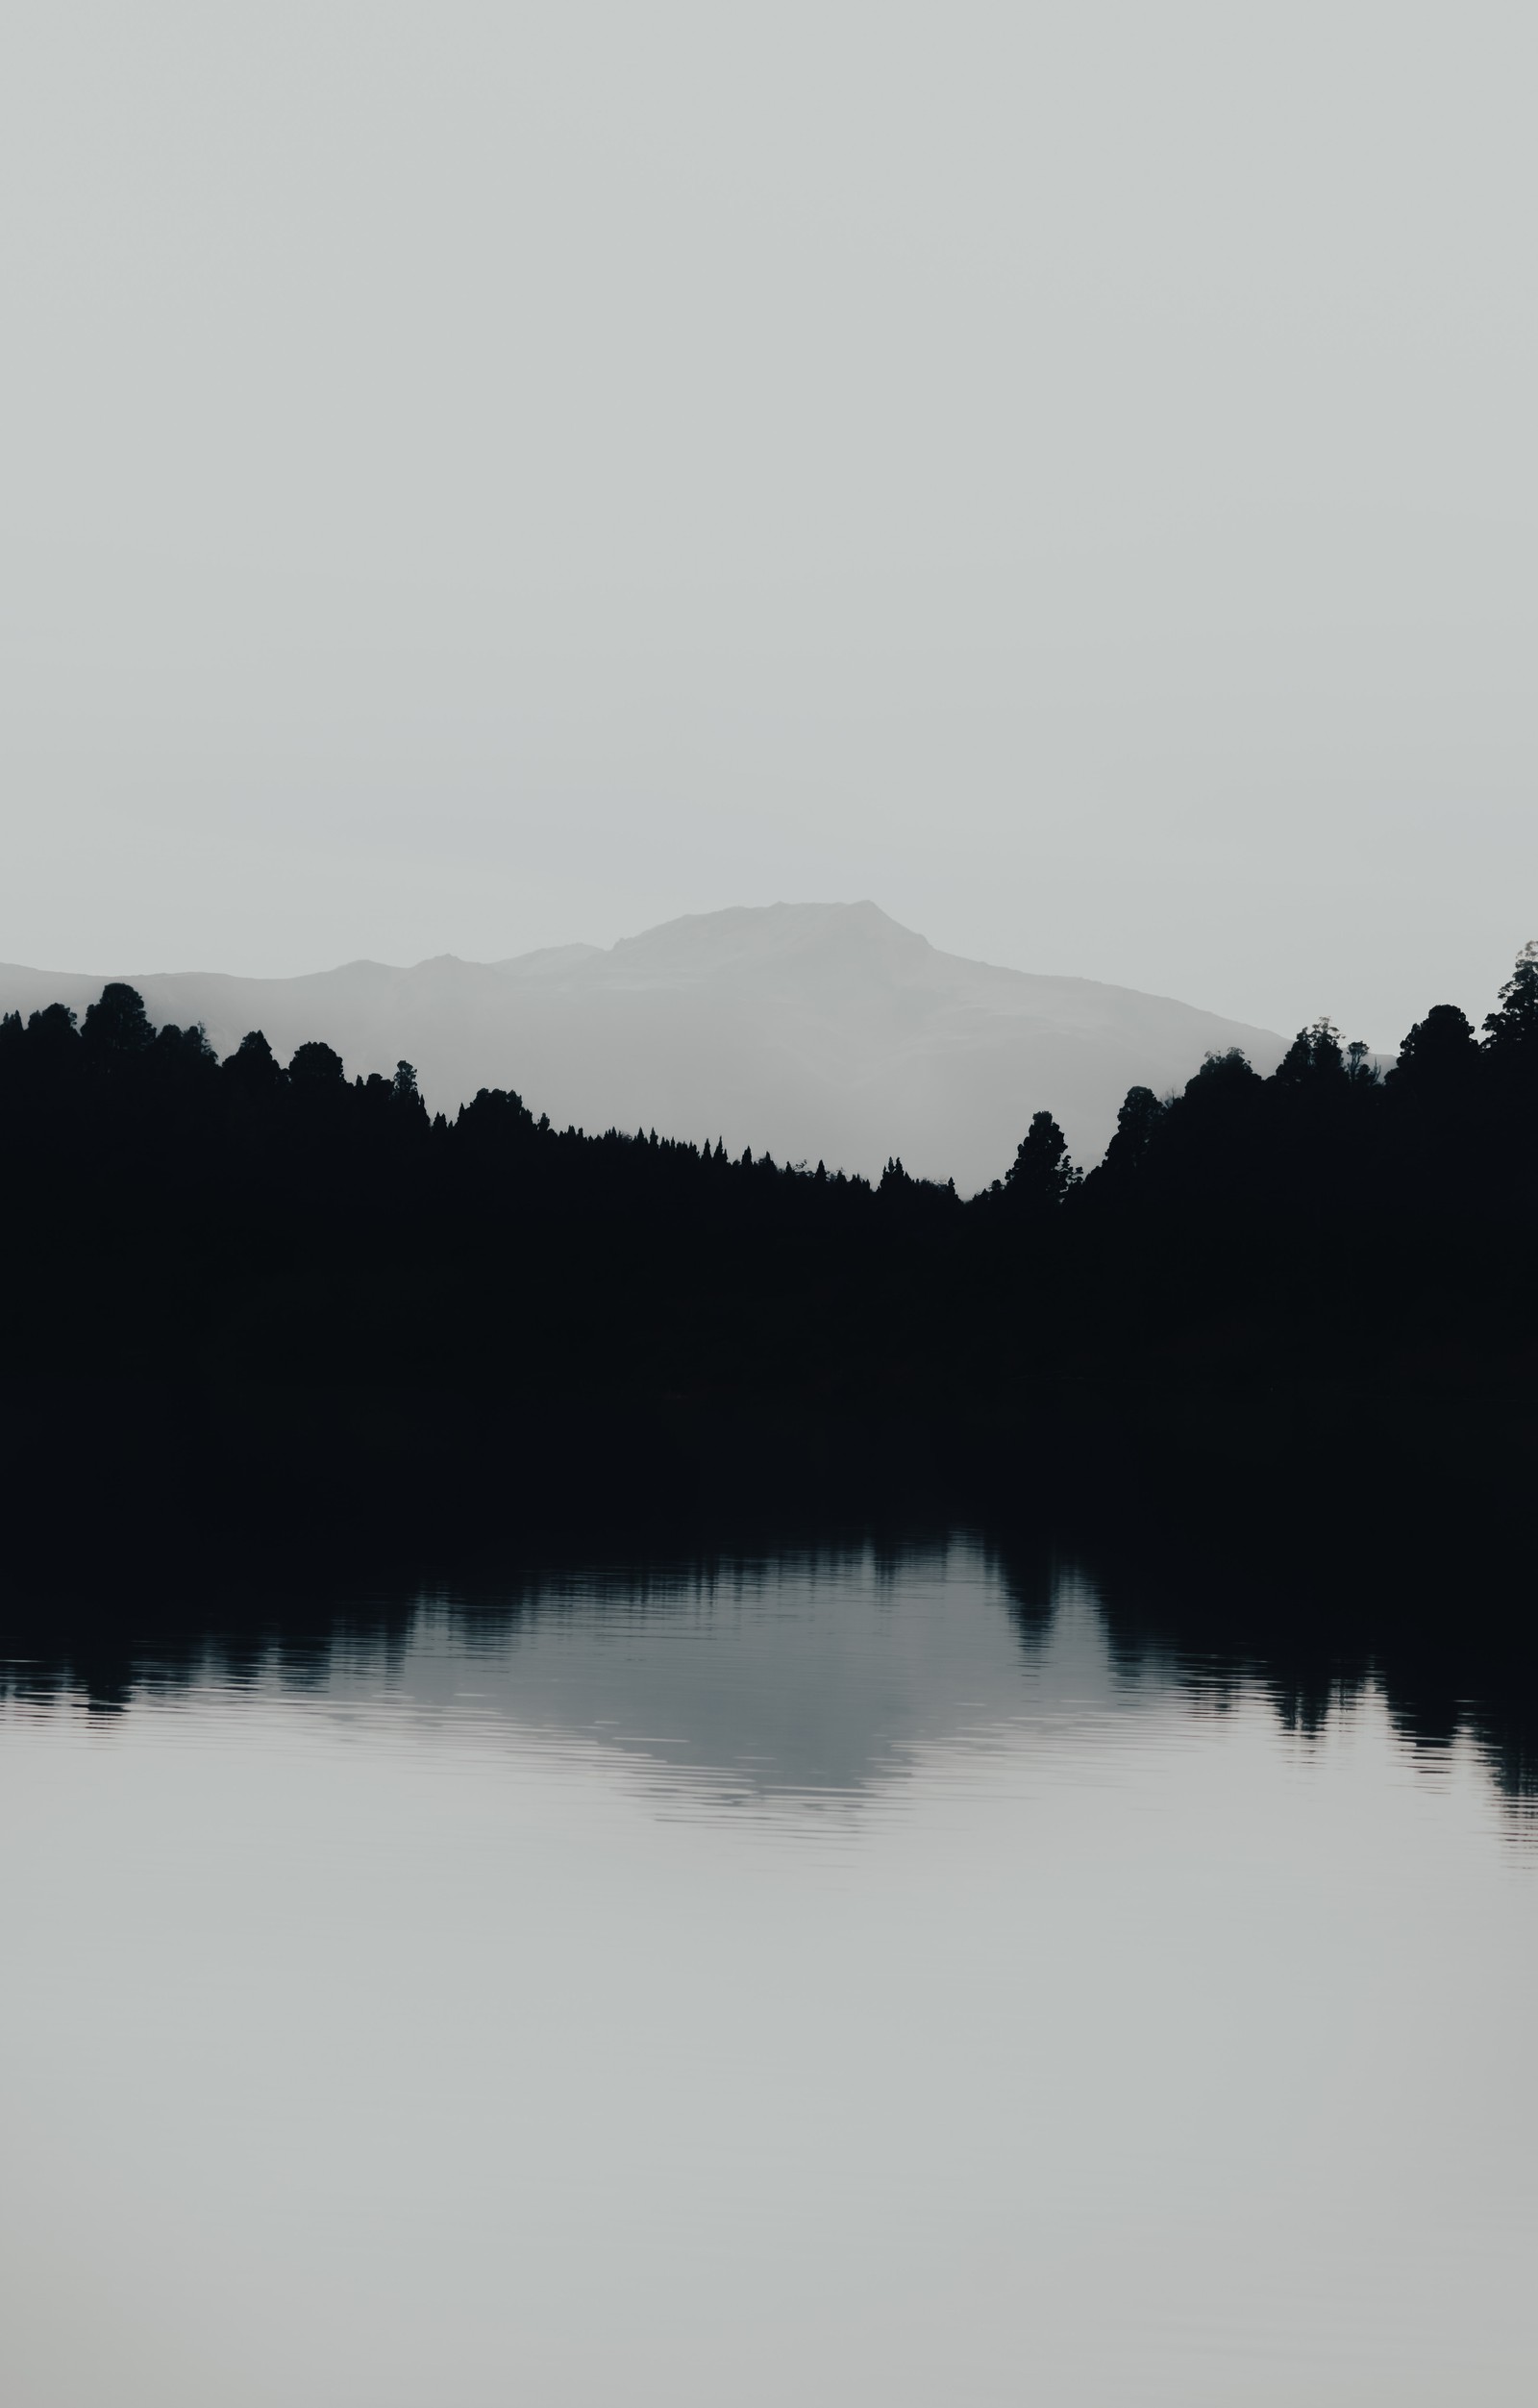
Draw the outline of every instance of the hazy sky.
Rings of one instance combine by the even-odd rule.
[[[1525,6],[940,4],[614,5],[9,4],[0,39],[0,628],[4,648],[0,957],[81,968],[303,970],[353,956],[496,956],[735,902],[868,897],[954,951],[1141,985],[1287,1030],[1323,1007],[1377,1045],[1442,997],[1482,1009],[1537,916],[1538,149],[1531,127],[1538,21]]]

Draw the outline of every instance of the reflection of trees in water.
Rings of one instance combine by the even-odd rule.
[[[1099,1608],[1114,1668],[1131,1678],[1156,1670],[1205,1707],[1220,1711],[1260,1694],[1287,1731],[1310,1742],[1372,1690],[1382,1697],[1395,1734],[1418,1760],[1434,1766],[1461,1741],[1472,1744],[1505,1800],[1538,1809],[1538,1639],[1530,1567],[1472,1533],[1382,1533],[1348,1518],[1323,1535],[1316,1525],[1305,1557],[1259,1523],[1196,1532],[1172,1519],[1161,1527],[1112,1536],[1080,1530],[1056,1553],[1033,1535],[998,1544],[995,1556],[1024,1645],[1032,1651],[1044,1643],[1065,1577],[1088,1588]]]
[[[827,1545],[767,1543],[749,1550],[677,1551],[651,1560],[593,1563],[589,1558],[408,1571],[393,1577],[339,1560],[253,1581],[226,1572],[161,1578],[140,1574],[0,1600],[0,1700],[43,1703],[68,1696],[102,1713],[121,1710],[136,1696],[172,1694],[202,1680],[319,1689],[343,1665],[386,1672],[402,1658],[426,1608],[449,1618],[459,1646],[497,1652],[519,1628],[601,1606],[616,1630],[685,1608],[699,1612],[758,1593],[774,1576],[836,1581],[856,1562],[872,1568],[879,1589],[925,1561],[943,1561],[946,1534],[899,1537],[862,1534]]]
[[[1371,1691],[1382,1696],[1395,1733],[1416,1758],[1433,1766],[1460,1742],[1473,1744],[1501,1797],[1538,1811],[1538,1647],[1527,1567],[1442,1538],[1394,1545],[1348,1527],[1300,1559],[1262,1545],[1276,1533],[1194,1534],[1172,1521],[1157,1529],[975,1532],[1028,1660],[1039,1658],[1067,1600],[1088,1597],[1099,1615],[1113,1671],[1130,1681],[1157,1675],[1205,1711],[1221,1712],[1260,1695],[1285,1730],[1310,1742]],[[829,1544],[764,1542],[606,1565],[577,1559],[387,1578],[335,1562],[289,1578],[109,1582],[0,1605],[0,1700],[42,1704],[67,1696],[101,1713],[122,1709],[134,1697],[171,1696],[202,1680],[319,1690],[342,1668],[386,1674],[402,1660],[425,1608],[446,1618],[460,1648],[496,1652],[521,1628],[601,1607],[617,1630],[760,1597],[776,1577],[836,1585],[857,1565],[875,1574],[877,1590],[944,1562],[945,1533],[850,1533]]]
[[[340,1656],[353,1652],[382,1663],[404,1648],[417,1616],[416,1595],[338,1604],[336,1589],[249,1592],[222,1583],[204,1590],[201,1600],[171,1595],[157,1599],[78,1596],[8,1608],[0,1616],[0,1699],[41,1704],[68,1696],[104,1714],[123,1709],[136,1697],[170,1696],[207,1678],[237,1684],[272,1679],[296,1690],[324,1687]]]

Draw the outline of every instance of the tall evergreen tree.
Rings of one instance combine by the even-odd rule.
[[[1538,940],[1527,940],[1517,957],[1511,977],[1500,990],[1500,1008],[1485,1017],[1483,1048],[1492,1068],[1502,1083],[1514,1083],[1525,1089],[1538,1088]]]
[[[1016,1208],[1033,1214],[1054,1210],[1079,1179],[1079,1172],[1069,1159],[1065,1136],[1049,1111],[1035,1112],[1026,1136],[1022,1139],[1005,1181],[1005,1192]]]

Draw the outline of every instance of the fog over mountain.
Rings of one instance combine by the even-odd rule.
[[[260,1028],[285,1061],[297,1044],[318,1036],[337,1048],[350,1073],[391,1072],[400,1057],[413,1062],[429,1105],[450,1111],[483,1086],[511,1087],[560,1126],[639,1128],[874,1174],[895,1154],[913,1174],[954,1179],[965,1193],[1003,1174],[1033,1110],[1051,1108],[1081,1162],[1099,1156],[1129,1085],[1182,1085],[1208,1051],[1237,1045],[1267,1074],[1284,1051],[1283,1037],[1169,999],[1090,981],[1022,973],[944,954],[867,902],[730,909],[675,920],[606,949],[577,944],[484,964],[445,955],[406,969],[365,960],[292,979],[245,979],[206,972],[68,974],[0,965],[0,1008],[29,1011],[57,999],[83,1012],[109,975],[131,978],[157,1022],[203,1022],[221,1055]]]

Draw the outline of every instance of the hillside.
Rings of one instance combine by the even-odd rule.
[[[1029,974],[945,955],[868,903],[740,908],[679,919],[604,950],[576,944],[485,964],[443,956],[405,969],[367,961],[281,981],[113,970],[85,976],[0,966],[0,1009],[31,1010],[60,1000],[83,1012],[110,975],[130,977],[156,1021],[203,1022],[221,1055],[260,1027],[282,1058],[310,1037],[331,1042],[354,1074],[413,1061],[430,1106],[451,1110],[482,1086],[511,1086],[561,1126],[645,1128],[874,1174],[895,1153],[915,1175],[954,1179],[964,1193],[1003,1173],[1033,1110],[1051,1108],[1079,1160],[1094,1161],[1106,1142],[1129,1086],[1180,1086],[1208,1052],[1238,1045],[1268,1074],[1285,1050],[1280,1036],[1177,1002],[1096,981]]]

